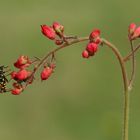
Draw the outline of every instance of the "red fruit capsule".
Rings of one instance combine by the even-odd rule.
[[[128,31],[131,36],[134,32],[136,28],[136,24],[135,23],[131,23],[129,26]]]
[[[24,90],[21,88],[15,88],[11,90],[11,93],[14,95],[18,95]]]
[[[29,66],[31,65],[29,64],[33,63],[31,61],[28,57],[28,56],[21,55],[14,64],[15,67],[21,69],[25,68]]]
[[[54,22],[53,24],[53,28],[57,34],[65,32],[64,31],[64,26],[58,23],[59,22]]]
[[[140,27],[136,28],[131,38],[131,39],[135,39],[139,37],[140,37]]]
[[[47,37],[52,40],[54,40],[56,36],[55,32],[53,28],[46,25],[41,25],[41,29],[43,30],[41,30],[43,34]]]
[[[11,78],[14,79],[16,78],[17,72],[13,71],[11,74]]]
[[[44,67],[44,69],[42,71],[40,77],[41,75],[41,80],[47,80],[51,75],[53,71],[53,68],[49,67]]]
[[[95,29],[91,32],[90,37],[90,39],[94,39],[100,36],[100,30],[99,29]]]
[[[95,53],[98,49],[98,45],[97,44],[92,42],[93,43],[89,43],[86,48],[87,51],[91,53]]]
[[[86,50],[85,49],[82,53],[82,57],[85,58],[89,58],[89,52]]]
[[[18,71],[15,76],[16,79],[20,80],[24,80],[28,78],[30,76],[31,72],[30,72],[25,69],[21,69],[23,70]]]

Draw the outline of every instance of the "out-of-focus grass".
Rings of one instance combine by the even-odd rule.
[[[13,96],[9,94],[2,94],[0,100],[0,108],[1,112],[0,119],[0,138],[3,140],[39,140],[90,140],[94,139],[103,140],[117,140],[121,139],[122,125],[122,110],[123,88],[120,73],[120,69],[117,61],[111,52],[111,51],[104,47],[102,47],[95,57],[88,60],[81,59],[81,52],[84,48],[86,43],[81,44],[77,44],[73,47],[63,50],[57,54],[57,65],[56,70],[52,77],[47,81],[42,83],[38,80],[23,93],[19,96]],[[102,35],[116,44],[123,54],[128,53],[127,28],[130,22],[135,22],[139,25],[139,6],[140,2],[138,0],[130,1],[114,1],[90,0],[84,1],[76,0],[66,1],[62,0],[54,1],[42,0],[38,1],[28,0],[20,1],[22,0],[0,0],[0,64],[3,64],[12,66],[12,64],[20,54],[40,57],[56,46],[53,43],[40,34],[40,24],[50,24],[54,21],[60,21],[65,27],[66,33],[72,35],[87,36],[94,27],[100,28],[102,31]],[[130,129],[130,139],[139,140],[140,136],[139,131],[140,126],[139,97],[140,99],[139,90],[140,92],[139,84],[140,80],[139,71],[140,68],[138,63],[135,85],[131,95]],[[138,53],[137,60],[139,64],[140,55]]]

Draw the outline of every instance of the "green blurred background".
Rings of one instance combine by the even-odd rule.
[[[13,96],[10,94],[2,94],[0,97],[0,139],[3,140],[84,140],[121,140],[122,124],[123,87],[118,63],[111,51],[105,47],[102,47],[95,57],[88,60],[82,59],[81,53],[87,42],[78,44],[57,53],[57,65],[54,75],[47,81],[41,83],[39,79],[24,92],[19,96]],[[33,0],[0,0],[0,64],[8,65],[13,68],[12,63],[16,60],[19,55],[24,54],[32,57],[34,56],[41,57],[56,46],[41,34],[40,29],[41,24],[50,24],[54,21],[58,21],[65,26],[65,32],[70,35],[87,36],[94,27],[102,29],[102,35],[118,46],[124,56],[129,52],[128,48],[129,44],[127,38],[127,28],[130,22],[134,22],[140,25],[140,8],[139,10],[140,0],[119,0],[115,1],[111,0],[88,0],[84,1],[78,0],[77,1],[73,0],[68,1],[62,0],[54,1],[56,0]],[[129,131],[130,140],[140,140],[140,110],[139,108],[140,104],[139,100],[140,96],[140,88],[139,84],[140,80],[140,65],[138,64],[135,84],[131,96],[130,126]],[[136,57],[139,64],[140,53]]]

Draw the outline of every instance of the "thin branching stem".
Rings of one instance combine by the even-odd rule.
[[[135,49],[131,52],[125,57],[124,56],[124,60],[123,58],[124,62],[129,61],[127,60],[131,60],[130,59],[133,55],[135,53],[140,49],[140,44],[135,48],[133,48]]]
[[[132,87],[133,82],[135,77],[135,72],[136,64],[135,60],[136,62],[135,57],[135,53],[132,53],[132,66],[131,75],[129,83],[129,89],[133,88]],[[131,52],[135,51],[134,50],[133,44],[132,40],[130,40]]]
[[[120,64],[121,69],[123,78],[124,87],[124,91],[128,90],[128,78],[126,70],[124,60],[123,62],[123,58],[121,54],[117,48],[112,44],[108,41],[104,39],[102,39],[103,43],[104,44],[110,48],[111,50],[112,48],[112,50],[116,56]]]
[[[58,51],[62,49],[77,43],[89,40],[89,37],[79,37],[81,38],[77,38],[69,42],[67,42],[60,46],[57,46],[59,47],[51,51],[46,55],[45,55],[34,69],[33,73],[32,73],[31,77],[34,76],[34,75],[42,64],[44,64],[44,61],[45,63],[47,59],[52,55],[53,55]]]
[[[128,91],[129,93],[128,86],[128,78],[126,69],[125,64],[123,60],[123,58],[121,54],[117,48],[112,44],[108,41],[104,39],[101,41],[103,41],[103,45],[104,44],[110,48],[114,53],[119,61],[122,73],[123,80],[124,86],[124,108],[123,113],[124,111],[123,124],[123,140],[128,140],[128,131],[129,115],[129,95]]]

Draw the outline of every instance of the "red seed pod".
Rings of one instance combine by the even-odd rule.
[[[54,40],[56,36],[55,32],[53,28],[46,25],[41,25],[41,29],[43,30],[41,30],[43,34],[47,37],[52,40]]]
[[[59,22],[54,22],[53,25],[53,29],[54,29],[56,33],[60,35],[60,33],[63,33],[64,31],[64,26],[58,23]]]
[[[136,28],[136,24],[135,23],[131,23],[129,26],[128,31],[130,36],[131,35],[134,33],[134,32]]]
[[[136,28],[132,36],[131,37],[132,40],[137,38],[140,37],[140,27]]]
[[[32,63],[28,56],[21,55],[14,64],[15,67],[21,69],[25,68],[29,66],[30,66],[31,62]]]
[[[95,53],[98,49],[98,45],[97,44],[92,42],[93,43],[88,43],[87,47],[86,48],[87,51],[91,53]]]
[[[16,78],[17,72],[14,71],[10,74],[12,79],[15,79]]]
[[[14,84],[13,82],[13,87],[14,87],[11,91],[12,94],[15,95],[19,95],[23,90],[23,88],[21,84],[15,82]]]
[[[29,63],[30,61],[28,56],[22,55],[18,58],[18,61],[20,65]]]
[[[89,52],[86,50],[85,49],[82,53],[82,57],[85,58],[89,58]]]
[[[100,30],[98,29],[94,29],[91,33],[89,37],[90,39],[94,39],[100,36]]]
[[[31,72],[30,72],[25,69],[21,69],[23,70],[18,71],[15,76],[16,79],[21,80],[25,80],[30,76]]]
[[[41,75],[41,80],[47,80],[51,75],[53,71],[53,68],[49,67],[44,67],[44,69],[42,71],[40,77]]]
[[[11,90],[11,93],[14,95],[18,95],[24,90],[21,88],[15,88]]]

